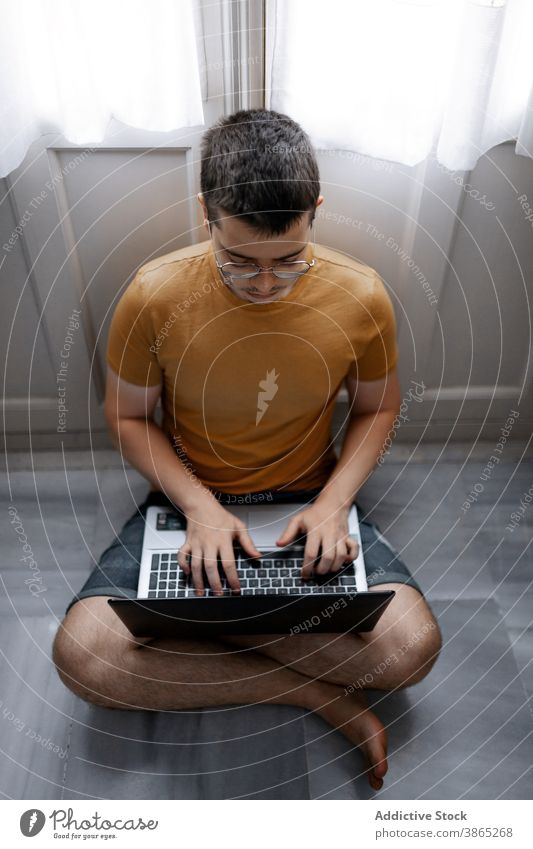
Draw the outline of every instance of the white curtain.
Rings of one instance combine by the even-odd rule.
[[[5,176],[20,164],[33,140],[45,133],[60,133],[70,142],[83,145],[102,142],[111,117],[133,127],[157,132],[204,124],[192,0],[24,0],[20,3],[0,0],[0,176]]]
[[[269,107],[290,115],[304,127],[315,147],[346,149],[412,166],[431,155],[451,170],[470,170],[485,151],[506,140],[518,140],[514,152],[533,157],[533,0],[326,0],[272,0],[273,17],[271,92]]]

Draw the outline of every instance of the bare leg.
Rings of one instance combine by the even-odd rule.
[[[395,589],[396,595],[372,632],[357,634],[341,634],[337,633],[280,635],[273,634],[228,636],[220,637],[224,642],[259,652],[307,676],[343,686],[350,691],[363,688],[372,688],[389,690],[407,686],[421,680],[433,665],[441,646],[440,630],[422,595],[412,587],[401,584],[382,584],[375,589]]]
[[[107,597],[99,596],[77,602],[68,613],[54,640],[53,655],[59,676],[65,685],[83,699],[102,706],[130,710],[175,710],[234,704],[280,703],[293,704],[317,712],[363,750],[369,766],[369,782],[378,790],[386,770],[386,740],[383,726],[367,707],[360,693],[347,697],[341,688],[324,681],[316,681],[261,654],[251,651],[243,653],[228,651],[228,645],[214,640],[157,639],[141,641],[134,639],[107,604]]]

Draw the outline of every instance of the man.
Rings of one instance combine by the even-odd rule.
[[[357,555],[357,544],[348,534],[347,516],[354,497],[375,466],[400,405],[394,312],[384,284],[373,269],[308,240],[316,209],[321,203],[318,168],[306,133],[286,115],[262,109],[234,113],[211,127],[203,137],[200,202],[210,240],[145,263],[120,299],[110,328],[105,412],[115,446],[152,485],[151,493],[123,528],[70,606],[54,641],[54,658],[61,680],[83,699],[113,708],[171,710],[240,703],[292,703],[317,712],[364,750],[371,786],[380,789],[387,768],[385,729],[365,702],[363,686],[387,690],[416,683],[429,671],[440,649],[440,630],[414,578],[374,524],[360,522],[370,588],[393,589],[397,594],[373,631],[366,634],[318,634],[239,636],[216,639],[134,639],[106,603],[109,596],[135,596],[146,507],[152,503],[175,503],[187,517],[187,537],[178,559],[199,593],[222,593],[218,558],[232,592],[240,592],[232,548],[237,539],[250,556],[259,555],[249,531],[225,508],[237,495],[278,502],[298,496],[306,508],[290,518],[278,544],[283,545],[305,530],[307,537],[302,576],[336,571]],[[344,382],[350,397],[350,414],[340,457],[335,454],[330,427],[336,396]],[[163,426],[153,420],[158,398],[162,397]]]

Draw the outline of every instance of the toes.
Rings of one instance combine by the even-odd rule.
[[[372,788],[377,791],[381,789],[383,785],[383,779],[377,777],[371,772],[369,775],[369,782]]]
[[[367,755],[370,765],[369,773],[369,780],[371,787],[375,790],[380,790],[383,786],[383,778],[388,770],[388,764],[386,756],[386,750],[384,749],[380,751],[374,751],[371,758],[369,752]]]

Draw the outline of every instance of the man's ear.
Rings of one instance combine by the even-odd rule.
[[[207,207],[206,207],[203,195],[200,191],[197,195],[198,202],[199,202],[201,207],[204,220],[203,223],[205,227],[209,230],[208,223],[208,216],[209,218]]]

